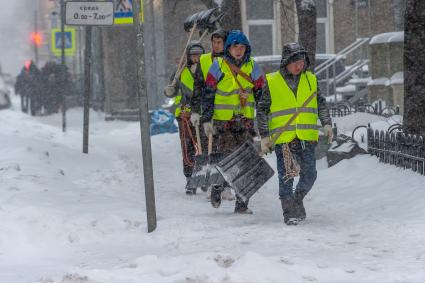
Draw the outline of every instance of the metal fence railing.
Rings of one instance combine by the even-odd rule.
[[[368,151],[370,154],[378,157],[380,162],[391,164],[405,169],[409,169],[422,175],[425,175],[425,146],[424,137],[407,134],[400,131],[394,131],[400,129],[400,125],[395,125],[385,132],[383,131],[374,130],[370,127],[367,128]]]
[[[349,115],[355,113],[360,112],[373,114],[388,117],[395,115],[399,115],[400,111],[398,106],[392,107],[394,106],[380,107],[379,108],[379,104],[375,106],[367,103],[359,105],[352,106],[348,103],[342,103],[335,105],[329,105],[329,109],[331,117],[341,117]]]

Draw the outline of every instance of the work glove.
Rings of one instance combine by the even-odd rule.
[[[191,115],[190,120],[192,124],[194,127],[198,127],[200,124],[200,115],[197,113],[191,113]]]
[[[325,125],[324,128],[324,133],[327,138],[328,136],[328,143],[331,143],[333,139],[333,130],[331,125]]]
[[[215,133],[215,131],[212,120],[211,122],[207,122],[203,123],[203,125],[204,131],[206,136],[209,137],[211,133],[211,135],[214,135]]]
[[[164,89],[164,95],[170,98],[173,97],[174,97],[175,91],[176,90],[174,85],[167,85]]]
[[[271,141],[269,137],[266,137],[261,139],[261,152],[260,154],[261,156],[267,154],[271,152],[272,145]]]

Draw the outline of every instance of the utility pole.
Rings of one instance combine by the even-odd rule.
[[[135,30],[137,43],[137,73],[138,87],[137,89],[139,101],[139,107],[140,123],[144,173],[145,193],[148,228],[148,232],[153,232],[157,227],[154,189],[154,185],[152,161],[151,144],[150,136],[148,99],[145,80],[145,64],[143,40],[143,25],[141,24],[139,12],[141,11],[140,1],[136,1],[132,0],[133,16],[133,26]]]
[[[35,65],[38,66],[39,59],[38,46],[39,43],[38,43],[36,38],[33,38],[34,53],[35,57]],[[34,36],[36,37],[40,36],[38,32],[38,11],[34,11]]]
[[[83,153],[88,153],[89,129],[89,121],[90,99],[90,95],[92,91],[91,80],[91,73],[92,59],[91,61],[92,53],[92,26],[86,26],[85,37],[85,55],[84,62],[85,60],[84,73],[84,109],[83,142]]]
[[[64,0],[60,0],[61,18],[61,63],[63,80],[65,83],[67,74],[66,70],[65,53],[65,2]],[[66,90],[62,89],[62,131],[66,133]]]

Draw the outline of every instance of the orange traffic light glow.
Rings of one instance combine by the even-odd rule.
[[[31,42],[37,46],[41,46],[42,42],[42,36],[40,32],[31,32]]]

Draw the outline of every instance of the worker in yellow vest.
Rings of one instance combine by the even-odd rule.
[[[206,79],[209,70],[214,61],[218,58],[222,58],[224,51],[224,43],[227,37],[228,32],[224,30],[220,29],[215,31],[211,34],[211,52],[200,55],[200,63],[203,81],[203,88],[206,87],[204,83]],[[202,95],[194,97],[191,101],[191,121],[194,126],[200,126],[200,119],[202,112]]]
[[[277,159],[277,165],[279,184],[279,195],[283,211],[284,221],[287,225],[295,225],[306,218],[306,214],[303,199],[311,189],[317,177],[315,151],[319,135],[317,122],[319,118],[324,128],[324,133],[331,142],[333,136],[331,120],[325,98],[320,95],[316,76],[311,72],[307,70],[309,66],[309,59],[304,48],[299,43],[291,43],[284,46],[281,61],[280,70],[266,75],[266,85],[257,107],[257,118],[258,126],[261,137],[261,151],[266,154],[274,146]],[[275,137],[276,133],[287,123],[296,112],[300,112],[296,118],[276,140],[275,145],[271,144],[271,137]],[[300,177],[297,186],[293,189],[294,176],[298,173]]]
[[[226,40],[228,33],[227,31],[222,29],[218,29],[211,34],[211,52],[201,55],[200,59],[200,63],[204,81],[205,81],[209,70],[213,63],[215,61],[219,58],[222,58],[224,53],[224,44]],[[192,98],[192,110],[191,121],[194,126],[200,124],[200,120],[202,109],[202,101],[200,100],[198,101]],[[235,200],[235,196],[230,188],[231,187],[225,187],[221,193],[221,198],[224,200],[228,200],[230,201]],[[213,152],[216,152],[218,136],[214,134],[212,145]],[[207,199],[210,199],[211,195],[211,186],[207,188]],[[202,134],[202,138],[206,138],[208,142],[208,137]]]
[[[194,104],[191,100],[200,100],[202,93],[203,81],[203,77],[200,65],[200,56],[205,52],[203,47],[198,41],[193,41],[188,46],[186,52],[186,65],[181,73],[181,74],[176,85],[168,84],[164,90],[164,94],[168,97],[174,97],[175,101],[174,103],[176,108],[175,112],[175,116],[178,123],[183,162],[183,172],[186,178],[187,183],[185,189],[187,194],[191,195],[196,193],[197,188],[191,187],[189,180],[192,175],[195,161],[194,162],[194,157],[197,152],[197,145],[195,128],[191,121],[191,105]],[[201,146],[206,147],[205,143]]]
[[[207,75],[205,92],[203,96],[203,111],[201,119],[206,136],[217,132],[218,140],[217,151],[228,155],[238,148],[247,140],[252,140],[256,133],[254,129],[255,97],[261,96],[262,89],[264,85],[264,77],[259,67],[251,57],[251,46],[246,36],[240,30],[234,30],[228,33],[224,48],[224,54],[223,58],[219,58],[212,64]],[[244,201],[237,196],[234,213],[251,214],[252,212],[248,207],[248,201]],[[216,197],[221,197],[214,193],[211,197],[211,202]]]

